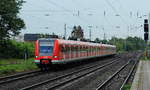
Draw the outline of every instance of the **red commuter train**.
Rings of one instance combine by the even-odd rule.
[[[116,46],[112,45],[104,44],[93,43],[87,42],[76,41],[66,40],[58,39],[54,39],[48,38],[50,39],[43,38],[36,41],[35,50],[35,62],[39,68],[43,69],[43,68],[51,66],[53,64],[63,64],[69,62],[71,62],[81,60],[85,60],[83,59],[98,57],[112,55],[116,54]]]

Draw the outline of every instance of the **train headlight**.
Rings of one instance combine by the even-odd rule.
[[[54,56],[54,58],[57,58],[57,56]]]
[[[35,58],[38,58],[38,56],[35,56]]]

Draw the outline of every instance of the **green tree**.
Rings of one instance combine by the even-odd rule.
[[[80,25],[78,27],[74,26],[72,31],[71,34],[71,36],[67,39],[72,40],[79,40],[77,39],[83,40],[84,38],[84,34],[83,30]]]
[[[0,0],[0,42],[7,40],[11,37],[14,36],[18,35],[20,33],[21,29],[25,27],[24,21],[18,16],[19,10],[20,10],[22,5],[24,2],[23,0]]]
[[[100,43],[100,39],[98,38],[97,38],[93,41],[96,43]]]
[[[19,47],[14,45],[10,40],[10,38],[19,34],[22,28],[25,28],[25,24],[23,20],[20,18],[18,14],[19,14],[19,9],[20,11],[22,4],[25,2],[22,0],[0,0],[0,58],[7,57],[5,56],[10,57],[15,57],[15,53],[19,52]]]
[[[142,50],[144,49],[145,44],[143,39],[138,37],[129,37],[125,39],[113,37],[110,41],[109,39],[109,43],[117,46],[117,51],[129,51]]]

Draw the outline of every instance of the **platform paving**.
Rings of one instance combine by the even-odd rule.
[[[150,90],[150,61],[140,61],[138,67],[137,71],[134,78],[132,85],[131,90]]]

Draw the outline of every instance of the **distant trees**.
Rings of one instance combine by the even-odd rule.
[[[97,38],[93,41],[96,43],[101,43],[105,44],[109,43],[108,40],[101,40],[98,38]]]
[[[24,1],[22,0],[0,0],[0,41],[2,44],[2,41],[8,40],[11,36],[15,36],[19,34],[21,29],[25,27],[24,21],[17,15],[19,13],[19,9],[20,10],[22,5]]]
[[[84,34],[83,30],[80,25],[78,27],[74,26],[73,29],[72,33],[71,31],[71,36],[67,39],[72,40],[79,40],[77,39],[83,40],[84,38]]]
[[[109,40],[101,40],[98,38],[97,38],[93,41],[97,43],[110,44],[118,46],[117,47],[117,51],[132,51],[139,50],[143,50],[145,46],[145,43],[143,39],[138,37],[129,37],[125,39],[113,37]]]
[[[138,37],[129,37],[123,40],[119,40],[119,42],[115,44],[120,46],[122,47],[117,49],[129,51],[139,50],[143,50],[145,46],[145,41],[142,39]],[[120,43],[120,44],[119,45],[119,43]],[[123,45],[120,45],[121,44]]]

